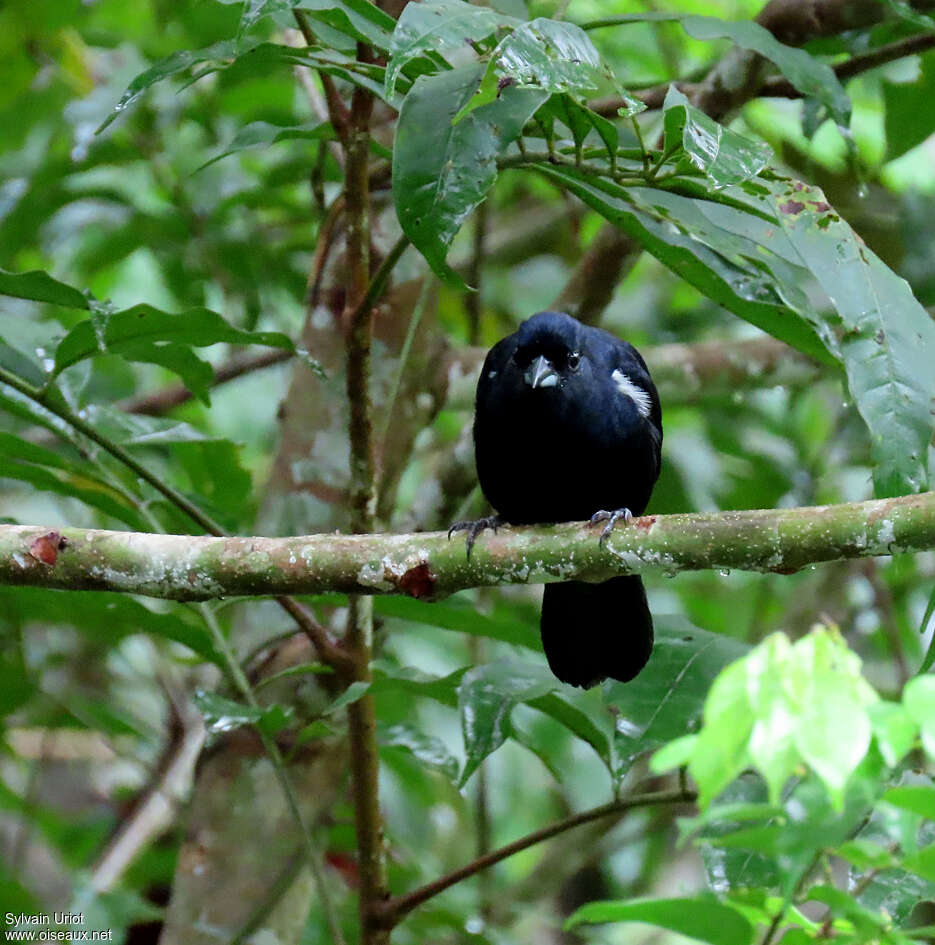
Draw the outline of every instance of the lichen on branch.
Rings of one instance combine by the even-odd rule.
[[[596,530],[582,523],[502,529],[480,536],[469,560],[462,540],[442,533],[342,535],[330,534],[276,538],[160,535],[87,529],[0,525],[0,584],[117,591],[174,600],[203,600],[223,597],[340,592],[355,594],[403,594],[431,601],[470,587],[580,579],[598,582],[623,573],[719,569],[791,573],[813,563],[935,549],[935,492],[914,495],[829,506],[640,517],[629,526],[619,526],[601,549]]]

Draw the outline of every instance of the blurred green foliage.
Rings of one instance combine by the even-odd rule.
[[[375,254],[383,254],[402,226],[442,281],[412,249],[397,269],[398,280],[430,279],[432,316],[391,326],[396,336],[433,336],[453,364],[552,303],[608,218],[647,248],[613,294],[602,324],[641,347],[754,337],[763,329],[844,369],[808,386],[707,393],[665,405],[664,465],[651,513],[837,503],[919,488],[931,468],[932,321],[921,306],[935,305],[934,51],[905,56],[846,81],[850,126],[827,67],[933,29],[895,1],[879,23],[778,51],[748,24],[761,5],[739,0],[629,4],[616,0],[498,0],[489,8],[448,3],[444,30],[423,41],[419,6],[407,8],[404,33],[361,0],[306,5],[319,46],[305,50],[286,2],[12,0],[0,8],[0,367],[26,388],[0,384],[0,514],[4,521],[191,532],[192,519],[64,419],[78,416],[234,534],[260,532],[272,493],[286,491],[277,464],[296,408],[341,416],[341,359],[311,347],[328,376],[310,407],[289,394],[317,325],[309,283],[344,178],[333,128],[322,113],[321,69],[346,97],[355,82],[382,96],[372,150]],[[475,590],[435,605],[395,597],[375,601],[381,655],[374,666],[391,889],[399,894],[564,815],[655,785],[646,754],[688,733],[666,751],[696,778],[706,805],[676,825],[689,808],[647,808],[560,835],[427,902],[394,932],[396,943],[538,941],[571,918],[565,941],[679,941],[678,933],[713,942],[926,941],[935,918],[935,837],[928,676],[912,680],[929,646],[935,554],[833,563],[791,575],[691,573],[647,580],[659,640],[653,662],[635,682],[582,693],[555,684],[538,650],[536,589]],[[162,915],[187,827],[181,810],[140,847],[116,887],[102,894],[89,884],[111,839],[161,772],[187,706],[196,700],[216,734],[255,724],[300,746],[342,738],[344,719],[307,660],[262,684],[263,710],[234,703],[214,631],[219,628],[256,682],[270,642],[289,636],[290,622],[267,601],[220,601],[202,609],[117,595],[3,588],[0,594],[0,914],[74,908],[128,943]],[[762,51],[808,99],[754,98],[722,128],[676,95],[640,117],[642,139],[682,190],[594,178],[574,158],[638,178],[645,170],[632,123],[583,109],[581,91],[630,93],[672,79],[696,79],[734,49],[726,35]],[[470,472],[469,408],[452,398],[416,433],[382,526],[410,530],[443,527],[459,511],[482,511]],[[345,798],[319,824],[341,922],[355,936],[352,815]],[[477,308],[459,287],[472,255],[474,210],[486,197],[487,220]],[[581,55],[540,59],[520,21],[539,17]],[[525,140],[530,152],[557,147],[567,163],[495,168],[532,115]],[[261,344],[286,352],[277,362],[213,387],[214,373]],[[134,412],[135,400],[181,381],[196,395],[157,417]],[[375,346],[377,383],[391,385],[404,360],[385,338]],[[358,38],[384,49],[396,77],[354,61]],[[321,423],[322,448],[340,465],[347,450],[342,427]],[[302,942],[328,941],[321,902],[310,905]],[[340,628],[346,601],[336,595],[306,602]],[[316,479],[319,454],[293,461],[291,487]],[[333,493],[306,488],[305,528]],[[815,211],[791,206],[796,178],[808,181]],[[458,162],[469,180],[425,197]],[[620,14],[646,19],[579,32],[576,26]],[[325,270],[320,305],[334,304],[336,276]],[[467,75],[457,103],[437,93]],[[646,922],[589,932],[583,922]],[[884,355],[858,343],[883,332]]]

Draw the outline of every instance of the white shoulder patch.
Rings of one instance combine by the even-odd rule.
[[[628,375],[616,368],[612,373],[611,378],[615,383],[619,392],[633,400],[639,413],[644,417],[648,417],[651,410],[651,400],[650,395],[631,380]]]

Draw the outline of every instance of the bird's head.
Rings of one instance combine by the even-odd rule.
[[[581,324],[566,314],[554,312],[541,312],[522,322],[517,332],[517,344],[512,358],[532,390],[561,386],[561,382],[578,371],[582,357],[582,340]]]

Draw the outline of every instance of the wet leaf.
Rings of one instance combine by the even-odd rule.
[[[474,64],[433,76],[419,76],[403,103],[394,144],[392,181],[396,211],[403,230],[439,277],[455,287],[464,288],[463,280],[446,264],[447,249],[467,215],[484,199],[497,177],[496,157],[520,134],[524,125],[549,94],[537,89],[505,88],[500,98],[477,109],[453,127],[452,118],[471,97],[481,77],[484,67]]]
[[[667,94],[664,105],[665,150],[673,153],[680,147],[694,166],[705,174],[716,188],[742,183],[756,176],[769,162],[771,151],[765,144],[751,140],[721,125],[690,104],[684,95],[672,86]]]
[[[642,922],[684,935],[691,939],[718,945],[748,945],[753,939],[754,928],[748,920],[737,910],[712,898],[694,897],[684,898],[591,902],[575,911],[563,924],[566,931],[585,923],[624,922]]]
[[[771,182],[771,200],[782,230],[799,255],[800,263],[810,271],[830,299],[841,325],[840,351],[850,392],[870,434],[876,496],[900,495],[926,490],[928,482],[928,447],[935,429],[935,360],[928,354],[935,349],[935,324],[902,278],[893,273],[831,208],[821,190],[797,181],[778,179]]]
[[[728,38],[737,46],[757,53],[772,62],[797,90],[805,97],[813,98],[826,108],[829,114],[839,126],[847,127],[850,121],[851,105],[847,94],[832,68],[827,64],[811,56],[806,50],[780,43],[766,28],[751,20],[727,21],[705,16],[687,16],[682,21],[682,27],[693,37],[700,40]]]

